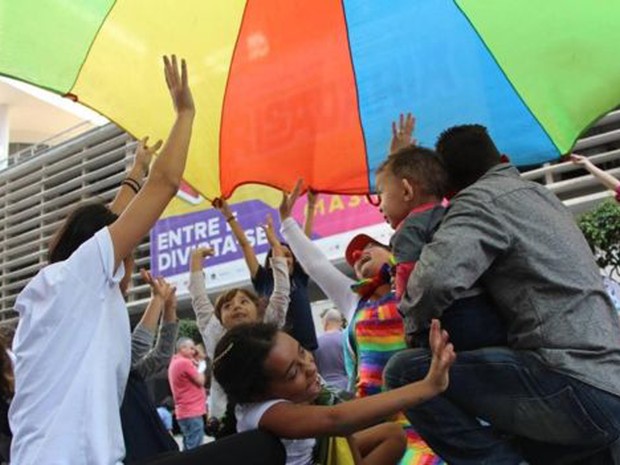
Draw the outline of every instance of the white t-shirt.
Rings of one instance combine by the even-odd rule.
[[[237,421],[237,431],[241,432],[258,429],[259,422],[265,412],[274,405],[281,402],[290,402],[283,399],[278,399],[263,402],[240,404],[236,406],[235,413]],[[280,438],[285,448],[287,457],[286,461],[286,465],[312,465],[312,454],[314,446],[316,442],[315,438],[301,439],[286,439]]]
[[[16,393],[9,410],[10,423],[13,434],[11,462],[20,465],[109,465],[122,463],[125,451],[119,412],[130,367],[130,331],[128,314],[118,284],[124,273],[123,265],[114,273],[113,245],[108,229],[104,228],[83,244],[65,261],[49,265],[40,271],[18,296],[15,307],[20,316],[13,347],[16,357]]]

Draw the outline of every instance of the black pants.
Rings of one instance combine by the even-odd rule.
[[[235,434],[188,451],[164,453],[138,463],[142,465],[194,465],[198,464],[213,465],[284,465],[286,458],[285,450],[279,439],[267,433],[259,431],[248,432]]]

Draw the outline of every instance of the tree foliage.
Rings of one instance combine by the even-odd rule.
[[[604,269],[609,269],[610,276],[615,272],[620,271],[620,206],[615,200],[611,200],[602,203],[594,210],[585,214],[580,218],[578,223],[596,258],[598,266]]]
[[[193,340],[195,344],[199,344],[203,342],[198,328],[195,319],[179,319],[179,328],[178,337],[187,337]]]

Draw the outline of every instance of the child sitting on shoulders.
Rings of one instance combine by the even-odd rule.
[[[268,217],[264,229],[269,243],[273,251],[271,265],[274,281],[274,289],[265,308],[257,295],[251,291],[241,288],[234,288],[226,291],[219,296],[214,307],[210,300],[206,289],[203,265],[205,258],[213,254],[213,249],[206,247],[201,247],[194,250],[191,256],[189,290],[199,329],[204,342],[207,355],[213,361],[215,346],[226,331],[242,323],[259,322],[270,322],[280,327],[284,325],[290,298],[288,267],[282,248],[274,230],[271,217]],[[214,424],[213,418],[220,420],[224,417],[226,410],[226,396],[217,382],[212,382],[209,399],[210,425]]]
[[[395,230],[390,243],[395,262],[395,285],[397,298],[401,299],[407,291],[407,281],[419,258],[423,247],[430,242],[446,211],[446,206],[443,200],[447,190],[447,175],[436,153],[432,150],[417,146],[408,146],[389,155],[376,171],[376,187],[380,200],[380,209],[389,223]],[[471,350],[483,347],[506,345],[506,329],[503,322],[486,295],[482,289],[476,286],[463,292],[461,298],[445,309],[441,318],[442,326],[451,334],[451,338],[456,350]],[[409,344],[414,347],[426,347],[430,322],[424,327],[417,327],[405,317],[405,327]]]
[[[270,324],[253,324],[241,325],[228,332],[216,346],[214,364],[214,375],[232,401],[238,403],[235,409],[239,431],[260,429],[280,437],[287,453],[287,465],[309,465],[313,463],[313,451],[317,437],[347,437],[356,465],[386,465],[398,463],[405,451],[406,439],[401,427],[396,423],[381,423],[387,418],[401,411],[430,399],[447,388],[449,381],[448,371],[456,356],[446,331],[441,331],[439,321],[433,320],[430,332],[430,343],[433,355],[429,371],[424,380],[387,392],[330,406],[311,405],[321,393],[321,383],[312,354],[304,349],[295,339]]]

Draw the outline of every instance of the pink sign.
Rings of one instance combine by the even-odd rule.
[[[313,237],[322,238],[364,227],[382,223],[384,219],[377,206],[372,205],[366,196],[358,195],[351,196],[337,195],[322,195],[318,195],[315,211],[315,217],[313,229]],[[294,218],[301,224],[304,222],[307,202],[307,198],[303,197],[296,204],[293,213]]]

